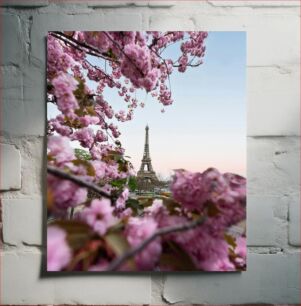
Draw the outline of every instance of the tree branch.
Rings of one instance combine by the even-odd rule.
[[[84,61],[89,64],[91,67],[100,72],[105,76],[102,78],[107,78],[113,83],[116,88],[117,86],[117,85],[111,76],[110,76],[106,73],[100,68],[95,65],[92,64],[87,60]]]
[[[104,33],[118,49],[123,53],[135,68],[139,73],[143,78],[144,76],[144,74],[143,73],[135,63],[124,51],[118,43],[106,32],[104,32]]]
[[[153,52],[161,59],[162,59],[163,62],[166,68],[166,72],[168,77],[169,86],[170,94],[171,97],[171,87],[170,76],[168,72],[168,68],[167,64],[165,60],[159,53],[152,49],[152,47],[149,47],[149,49]]]
[[[114,260],[113,260],[105,271],[114,271],[117,269],[128,260],[135,255],[140,252],[149,244],[158,237],[161,236],[172,233],[186,231],[194,228],[203,224],[207,217],[203,216],[198,219],[184,224],[166,227],[160,229],[153,233],[150,237],[146,238],[143,242],[136,247],[126,252],[121,256],[118,257]]]
[[[72,37],[69,36],[64,34],[63,32],[50,32],[50,35],[54,36],[56,38],[61,40],[80,51],[84,52],[93,56],[101,57],[102,58],[111,61],[116,61],[105,54],[102,54],[98,49],[94,48],[91,46],[84,43],[80,42]]]
[[[53,175],[62,179],[65,179],[73,182],[80,186],[85,187],[97,193],[103,197],[110,199],[113,201],[117,200],[114,196],[109,194],[105,192],[97,185],[93,183],[88,182],[85,180],[77,176],[68,173],[56,167],[50,166],[48,164],[47,168],[47,172]]]
[[[201,65],[202,63],[201,61],[200,63],[194,64],[187,64],[187,67],[197,67]],[[179,67],[182,65],[178,64],[180,65],[173,65],[173,67]]]

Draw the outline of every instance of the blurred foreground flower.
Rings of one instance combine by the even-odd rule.
[[[47,271],[59,271],[67,266],[71,259],[71,251],[67,243],[66,238],[66,234],[63,230],[58,227],[54,226],[50,226],[47,230]]]

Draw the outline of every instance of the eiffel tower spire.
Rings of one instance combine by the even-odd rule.
[[[145,132],[145,140],[143,157],[141,163],[140,169],[137,174],[138,181],[140,181],[140,186],[143,186],[144,191],[145,190],[149,190],[153,189],[154,185],[157,181],[157,177],[155,172],[153,169],[150,156],[149,143],[149,127],[150,126],[146,125]]]
[[[149,147],[149,129],[148,124],[145,129],[145,141],[143,157],[140,169],[142,172],[146,169],[148,172],[153,171],[153,168],[151,162]]]

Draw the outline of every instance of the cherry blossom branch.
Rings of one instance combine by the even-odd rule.
[[[105,192],[97,185],[93,183],[88,182],[85,180],[77,176],[68,173],[56,167],[50,166],[48,164],[47,168],[47,172],[53,175],[62,179],[65,179],[73,182],[80,186],[85,187],[97,193],[103,197],[110,199],[114,202],[116,200],[115,196],[109,194]]]
[[[203,63],[201,62],[196,64],[189,63],[185,66],[189,67],[197,67],[201,65]],[[173,65],[173,67],[179,67],[182,65],[178,64],[180,65]]]
[[[140,74],[143,78],[144,76],[144,74],[143,73],[135,63],[124,51],[116,41],[106,32],[104,32],[104,33],[113,44],[123,53],[136,69]]]
[[[98,49],[94,48],[93,47],[81,42],[80,42],[72,37],[69,36],[64,34],[63,32],[50,32],[50,35],[54,36],[54,37],[59,39],[70,45],[80,51],[84,52],[93,56],[101,57],[102,58],[110,61],[114,61],[116,62],[117,61],[109,57],[102,53],[100,53]],[[87,50],[85,50],[81,49],[83,48]]]
[[[140,244],[134,248],[126,252],[121,256],[112,261],[108,267],[105,271],[114,271],[124,264],[125,262],[135,255],[143,250],[144,248],[158,237],[168,234],[177,232],[181,232],[189,230],[201,225],[205,222],[206,218],[207,217],[203,216],[198,219],[190,222],[179,225],[171,226],[162,228],[153,233],[152,235],[147,238]]]
[[[163,62],[166,68],[166,72],[168,77],[169,87],[170,95],[171,97],[171,87],[170,76],[168,72],[168,68],[167,64],[165,60],[159,53],[152,49],[152,47],[149,47],[149,49],[153,52],[161,59],[162,59]]]
[[[87,60],[84,61],[87,63],[93,68],[100,72],[105,76],[103,77],[104,79],[107,78],[115,85],[116,88],[117,86],[117,85],[114,81],[112,77],[111,77],[100,68],[95,65],[94,65]]]

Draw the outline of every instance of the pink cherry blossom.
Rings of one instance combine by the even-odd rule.
[[[74,151],[70,146],[70,141],[68,137],[55,136],[52,136],[48,137],[48,154],[51,156],[55,157],[55,161],[59,164],[60,164],[71,161],[71,160],[75,159]]]
[[[118,198],[116,202],[116,208],[119,209],[124,209],[125,207],[125,203],[129,196],[129,189],[127,188],[125,188]]]
[[[72,252],[66,241],[66,235],[65,231],[56,226],[49,226],[47,229],[47,271],[60,271],[67,266],[71,259]]]
[[[130,218],[125,232],[128,241],[131,246],[134,247],[140,244],[144,240],[153,234],[156,230],[158,226],[154,219],[145,217],[147,218]],[[141,270],[152,270],[159,259],[162,250],[161,243],[160,239],[156,239],[148,245],[145,249],[135,256],[135,261],[140,271]]]
[[[77,218],[85,222],[91,226],[94,230],[96,232],[101,236],[105,234],[110,227],[116,223],[116,218],[112,215],[113,211],[113,207],[111,206],[111,202],[107,199],[103,199],[99,200],[95,198],[91,203],[89,207],[84,208],[83,210],[78,213]]]
[[[239,256],[243,258],[245,258],[247,254],[247,251],[246,238],[242,236],[240,236],[236,238],[236,243],[237,245],[235,249],[235,253]]]
[[[129,44],[125,46],[124,51],[125,55],[121,67],[121,71],[126,77],[130,79],[134,86],[138,88],[144,87],[147,91],[151,91],[156,85],[158,79],[160,75],[160,70],[156,68],[151,67],[150,57],[150,53],[149,49],[145,46],[142,47],[138,45],[134,44]]]
[[[56,116],[58,117],[49,120],[48,124],[48,128],[51,134],[54,131],[63,136],[70,136],[71,133],[72,135],[72,129],[64,124],[64,116],[60,115]]]
[[[47,74],[48,78],[51,78],[60,72],[66,72],[75,62],[72,56],[65,52],[64,51],[62,44],[54,37],[50,34],[49,34],[47,38]]]
[[[59,75],[52,80],[52,84],[54,87],[54,94],[57,100],[57,105],[59,110],[64,114],[68,116],[72,116],[74,113],[74,109],[75,111],[78,107],[78,103],[75,97],[73,92],[76,88],[78,83],[73,77],[68,74],[64,73],[60,73]]]
[[[98,117],[94,116],[85,115],[85,116],[80,117],[79,120],[82,125],[82,126],[87,127],[90,125],[94,125],[99,123],[99,121],[100,121]]]
[[[83,147],[86,148],[91,148],[94,142],[94,133],[92,129],[87,127],[78,130],[71,135],[71,139],[74,140],[78,140]]]
[[[54,201],[54,206],[53,213],[60,215],[66,215],[67,209],[70,207],[74,207],[82,203],[86,200],[87,196],[87,189],[79,187],[78,185],[68,180],[63,180],[56,177],[48,174],[47,177],[47,185],[53,197]]]

